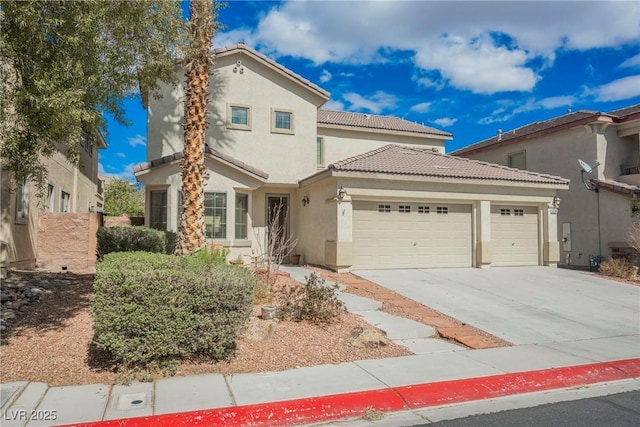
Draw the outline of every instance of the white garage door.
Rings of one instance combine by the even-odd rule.
[[[538,223],[538,209],[534,207],[512,206],[491,206],[491,236],[493,251],[493,266],[522,266],[539,264]]]
[[[355,269],[398,268],[463,267],[472,266],[471,231],[471,205],[442,204],[434,203],[401,203],[355,201],[353,213],[353,252]]]

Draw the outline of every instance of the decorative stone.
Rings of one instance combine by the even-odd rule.
[[[360,348],[376,348],[389,345],[390,341],[382,331],[376,329],[357,327],[352,330],[348,341],[350,345]]]

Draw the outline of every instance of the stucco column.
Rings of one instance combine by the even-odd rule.
[[[492,262],[491,222],[491,206],[490,201],[483,201],[485,200],[477,202],[476,215],[476,224],[477,228],[476,233],[476,257],[477,267],[482,268],[489,268]]]
[[[325,264],[332,269],[341,272],[348,271],[353,262],[352,249],[353,251],[352,238],[353,233],[352,229],[353,225],[352,200],[348,194],[341,198],[336,197],[330,202],[331,206],[331,213],[336,216],[336,225],[335,236],[336,240],[327,240],[325,243]]]
[[[558,236],[557,215],[558,209],[552,206],[545,204],[541,208],[543,227],[543,265],[552,267],[556,267],[560,259],[560,248],[558,240]]]

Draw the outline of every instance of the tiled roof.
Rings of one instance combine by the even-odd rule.
[[[268,179],[269,174],[251,166],[233,157],[211,148],[207,145],[204,152],[209,156],[239,168],[250,174],[251,174],[264,180]],[[184,157],[183,152],[179,152],[169,155],[143,163],[134,167],[134,173],[137,174],[146,170],[182,159]]]
[[[502,144],[512,141],[525,139],[543,133],[552,132],[558,129],[573,127],[593,122],[601,118],[610,122],[619,123],[629,119],[632,114],[640,113],[640,104],[605,113],[594,111],[580,111],[570,113],[544,121],[535,122],[516,129],[500,133],[492,137],[478,142],[453,152],[452,154],[459,155],[479,150],[499,143]]]
[[[592,179],[591,182],[599,188],[625,194],[633,194],[640,195],[640,186],[629,184],[614,180],[602,180]]]
[[[330,95],[327,91],[285,67],[253,49],[241,42],[236,44],[214,49],[213,51],[215,55],[225,55],[234,53],[236,51],[243,51],[261,60],[277,70],[303,85],[316,92],[321,96],[328,99]]]
[[[560,177],[524,171],[494,164],[446,155],[427,150],[403,147],[398,145],[391,144],[375,150],[328,165],[330,169],[341,171],[422,176],[445,178],[472,179],[558,185],[568,185],[569,180]]]
[[[448,138],[452,138],[453,134],[436,129],[399,118],[394,117],[374,115],[350,112],[334,111],[320,109],[318,112],[318,117],[317,121],[319,126],[326,125],[332,125],[359,128],[393,131],[442,136]]]

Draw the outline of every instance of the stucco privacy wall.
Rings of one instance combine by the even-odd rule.
[[[316,170],[315,142],[316,136],[317,107],[324,103],[324,99],[248,55],[240,51],[226,56],[218,56],[212,76],[212,93],[210,98],[207,137],[207,142],[210,147],[239,159],[256,168],[269,172],[269,183],[296,183],[300,177],[309,175]],[[148,115],[148,132],[147,159],[155,159],[183,150],[183,134],[180,125],[183,116],[184,90],[182,81],[177,87],[165,86],[163,90],[164,96],[161,100],[151,100]],[[250,107],[250,130],[227,129],[227,108],[229,104]],[[273,108],[293,112],[293,134],[272,132],[272,114]],[[236,62],[241,61],[240,69]]]
[[[64,271],[74,272],[87,273],[95,271],[97,243],[97,231],[101,221],[101,215],[96,213],[56,213],[44,212],[40,214],[39,223],[37,267],[55,272]]]
[[[562,242],[562,224],[570,224],[571,251],[563,251],[562,246],[560,264],[588,265],[590,254],[599,254],[597,233],[591,232],[598,229],[598,209],[597,194],[586,189],[582,182],[576,153],[580,153],[581,159],[593,165],[597,157],[597,134],[589,133],[583,126],[537,138],[503,145],[494,145],[491,150],[464,155],[469,158],[504,165],[508,164],[508,154],[526,151],[526,167],[529,171],[561,176],[570,180],[569,190],[558,193],[561,198],[561,204],[557,215],[558,231],[558,240]],[[606,243],[602,250],[606,253]],[[597,168],[598,175],[603,172]],[[590,178],[596,178],[595,172]]]

